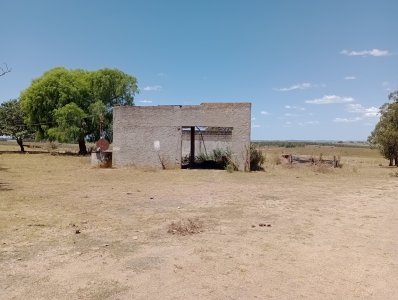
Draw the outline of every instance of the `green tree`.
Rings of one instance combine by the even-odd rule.
[[[105,68],[91,73],[89,79],[89,89],[91,93],[91,98],[96,102],[92,102],[89,107],[89,114],[92,118],[90,124],[92,127],[91,133],[92,131],[91,139],[98,139],[100,132],[100,124],[105,135],[108,140],[112,141],[112,123],[113,119],[112,110],[113,106],[134,105],[134,96],[138,91],[137,82],[135,78],[125,74],[119,70]]]
[[[134,96],[138,91],[137,82],[135,78],[116,69],[102,69],[91,72],[79,69],[71,70],[63,68],[55,68],[46,72],[39,78],[33,80],[29,88],[21,93],[22,106],[27,115],[27,124],[37,124],[36,131],[36,139],[56,139],[63,142],[79,142],[79,154],[87,154],[85,139],[95,140],[99,138],[100,134],[99,130],[100,126],[110,140],[113,105],[134,105]]]
[[[17,142],[20,147],[21,152],[25,152],[23,142],[25,138],[33,136],[33,131],[24,123],[25,115],[22,109],[18,100],[14,99],[2,103],[0,106],[0,135],[6,135],[15,138]]]
[[[380,109],[380,119],[368,139],[369,142],[375,145],[377,145],[380,150],[380,152],[384,157],[390,161],[389,165],[391,166],[394,165],[394,159],[395,161],[395,165],[398,166],[398,93],[397,91],[390,94],[389,97],[390,102],[383,105]]]
[[[84,148],[86,145],[80,145],[81,142],[84,141],[84,137],[86,132],[85,119],[87,115],[76,103],[70,103],[58,109],[55,109],[53,114],[56,121],[57,126],[49,129],[48,132],[50,139],[55,139],[61,142],[78,141],[79,143],[79,148]]]

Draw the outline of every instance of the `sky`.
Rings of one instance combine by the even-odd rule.
[[[387,101],[389,92],[398,89],[398,17],[398,0],[331,0],[327,1],[311,0],[239,0],[144,0],[140,1],[64,0],[0,0],[0,67],[12,70],[0,78],[0,102],[19,97],[20,93],[47,70],[60,66],[70,69],[96,70],[102,68],[116,68],[137,78],[140,91],[135,98],[135,105],[195,105],[205,102],[252,102],[251,139],[257,140],[366,140],[378,120],[378,108]]]

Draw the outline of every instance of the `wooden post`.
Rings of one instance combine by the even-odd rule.
[[[190,157],[189,162],[192,168],[194,166],[195,158],[195,127],[191,127],[191,136],[190,153]]]

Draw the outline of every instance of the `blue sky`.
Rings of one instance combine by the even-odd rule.
[[[105,67],[117,68],[138,78],[140,92],[135,99],[136,105],[198,104],[202,102],[252,102],[252,139],[365,140],[377,122],[377,108],[386,102],[389,91],[398,89],[398,17],[398,0],[367,1],[342,0],[326,1],[310,0],[292,1],[183,0],[153,1],[100,1],[0,0],[0,64],[6,63],[13,71],[0,78],[0,102],[16,97],[30,85],[31,80],[40,76],[48,69],[59,66],[92,70]]]

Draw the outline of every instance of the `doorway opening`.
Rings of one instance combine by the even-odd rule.
[[[233,127],[219,127],[197,126],[182,126],[181,165],[182,169],[225,169],[230,160],[231,153],[232,133]]]

